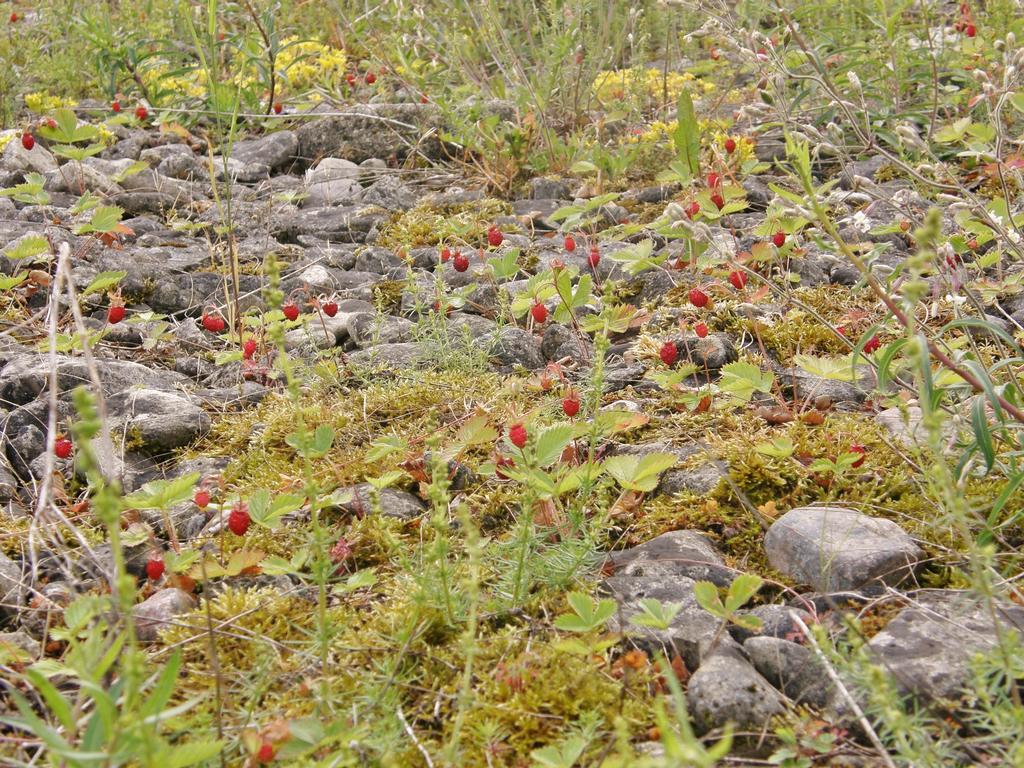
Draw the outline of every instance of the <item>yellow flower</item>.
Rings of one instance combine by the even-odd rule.
[[[77,101],[54,96],[45,91],[26,94],[24,98],[25,104],[28,109],[38,114],[44,114],[60,108],[67,107],[71,108],[77,105]]]

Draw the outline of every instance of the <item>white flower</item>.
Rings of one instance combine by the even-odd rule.
[[[1015,244],[1019,244],[1022,239],[1021,235],[1014,229],[1012,228],[1007,230],[1007,236],[1010,241]]]
[[[863,211],[856,211],[850,221],[850,222],[854,228],[863,233],[869,232],[871,228],[871,223],[869,219]]]

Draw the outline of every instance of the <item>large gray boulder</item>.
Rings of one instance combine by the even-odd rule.
[[[1024,608],[1010,603],[997,602],[993,610],[968,593],[941,591],[919,595],[915,603],[902,611],[871,639],[867,646],[873,657],[892,673],[901,692],[930,700],[945,700],[956,699],[969,681],[972,661],[976,655],[993,651],[999,643],[999,634],[1014,631],[1020,636],[1024,631]]]
[[[765,537],[764,544],[771,565],[782,573],[821,592],[852,590],[877,581],[891,586],[905,579],[924,553],[897,524],[888,520],[870,517],[853,510],[840,507],[803,507],[791,510],[774,522]]]
[[[690,678],[687,690],[687,702],[695,729],[700,735],[730,724],[740,729],[760,731],[773,717],[782,713],[786,707],[783,698],[739,652],[715,652]]]

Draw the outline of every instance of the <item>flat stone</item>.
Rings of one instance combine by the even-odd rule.
[[[305,173],[305,179],[307,196],[302,202],[303,208],[315,208],[352,202],[360,193],[362,189],[358,180],[361,171],[358,165],[342,158],[325,158]]]
[[[832,695],[832,687],[826,672],[812,650],[796,643],[773,637],[752,637],[744,642],[744,649],[756,670],[777,689],[785,694],[793,703],[810,706],[818,709],[825,708]]]
[[[821,592],[852,590],[877,580],[890,586],[900,583],[923,556],[923,552],[897,524],[889,520],[870,517],[850,509],[838,507],[804,507],[791,510],[775,521],[765,536],[764,545],[771,565],[784,574]]]
[[[677,652],[691,671],[699,667],[704,657],[714,650],[739,648],[728,632],[721,631],[721,621],[706,611],[697,603],[693,588],[695,583],[693,579],[661,571],[650,575],[638,576],[613,576],[604,580],[599,587],[601,592],[614,598],[619,603],[619,609],[609,622],[611,632],[622,632],[630,643],[652,654],[666,653],[670,656]],[[665,603],[680,603],[680,609],[666,629],[638,625],[630,622],[633,617],[642,614],[641,600],[652,599]]]
[[[609,553],[608,559],[618,576],[675,576],[698,580],[709,580],[720,586],[728,586],[734,578],[733,570],[727,567],[721,555],[707,537],[698,531],[680,530],[665,533],[641,545],[622,551]]]
[[[780,693],[749,663],[737,652],[716,652],[706,660],[690,678],[686,692],[689,709],[695,729],[701,735],[730,723],[739,729],[759,731],[764,728],[773,717],[782,713],[785,708],[784,700]]]
[[[175,588],[161,589],[133,608],[137,637],[141,642],[152,642],[157,640],[160,630],[172,625],[176,617],[189,612],[195,607],[195,601],[193,597],[182,590]]]
[[[115,427],[125,433],[130,441],[138,443],[140,448],[148,452],[166,452],[188,444],[210,429],[211,417],[190,399],[177,393],[150,389],[133,389],[114,396],[108,403]]]
[[[0,552],[0,616],[15,617],[25,601],[28,579],[22,568],[17,562]]]
[[[391,488],[382,489],[379,493],[379,511],[373,500],[375,489],[368,483],[363,483],[358,485],[336,491],[334,497],[337,501],[336,506],[349,513],[364,516],[378,511],[385,516],[394,517],[404,520],[411,520],[423,514],[426,508],[423,502],[411,493]]]
[[[965,592],[940,591],[921,595],[917,604],[904,609],[870,640],[867,646],[872,655],[893,674],[901,692],[932,700],[952,700],[958,698],[970,679],[972,659],[977,654],[993,651],[999,643],[997,632],[1015,631],[1019,634],[1024,633],[1024,607],[1000,601],[996,606],[996,622],[986,606]]]

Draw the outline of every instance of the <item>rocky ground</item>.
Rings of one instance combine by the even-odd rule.
[[[650,754],[660,750],[651,701],[660,695],[654,659],[673,659],[697,733],[716,735],[732,723],[739,752],[771,754],[774,727],[792,721],[833,735],[832,764],[881,764],[854,714],[863,694],[807,634],[809,626],[847,639],[855,617],[866,655],[891,673],[899,690],[945,712],[970,680],[973,655],[997,647],[1001,629],[1024,628],[1024,609],[1007,601],[990,611],[952,573],[959,533],[943,523],[919,460],[926,440],[915,393],[878,377],[864,358],[852,375],[834,362],[889,313],[864,287],[856,268],[798,226],[775,243],[762,226],[780,188],[796,192],[779,134],[754,138],[760,172],[725,180],[742,206],[719,218],[707,191],[695,216],[678,184],[634,187],[603,203],[576,178],[533,178],[514,199],[498,200],[450,167],[402,170],[407,157],[441,160],[452,150],[437,139],[439,117],[430,105],[394,104],[313,116],[235,143],[223,158],[187,132],[117,126],[116,141],[95,157],[60,162],[45,142],[8,141],[0,163],[0,187],[11,189],[39,174],[46,197],[0,196],[0,271],[10,278],[0,345],[3,535],[0,563],[0,653],[6,665],[60,656],[68,645],[52,633],[76,595],[102,593],[111,562],[110,542],[90,514],[79,443],[55,456],[58,434],[72,434],[74,387],[100,384],[113,450],[98,462],[130,494],[157,480],[187,479],[188,493],[167,509],[142,508],[123,516],[128,571],[137,578],[136,633],[156,655],[165,645],[185,648],[182,695],[211,691],[206,617],[227,628],[218,642],[230,702],[229,742],[247,727],[285,749],[258,710],[295,722],[314,710],[301,686],[324,675],[318,660],[289,654],[307,641],[315,597],[300,553],[309,550],[310,501],[301,495],[279,518],[236,536],[228,514],[262,487],[278,498],[302,489],[301,461],[285,441],[297,418],[333,428],[333,445],[312,460],[340,580],[373,568],[377,582],[330,593],[332,681],[353,696],[374,698],[358,676],[401,680],[392,696],[413,737],[395,727],[394,764],[415,764],[450,738],[463,623],[440,620],[426,547],[442,518],[457,539],[468,518],[485,536],[473,711],[499,722],[505,753],[475,729],[473,764],[510,763],[563,737],[584,712],[597,712],[604,729],[623,717],[630,738]],[[879,155],[846,168],[818,165],[818,181],[843,174],[823,198],[846,239],[864,251],[880,243],[870,267],[885,279],[913,252],[906,221],[919,222],[932,201]],[[543,492],[513,465],[531,463],[511,428],[522,423],[529,452],[553,424],[573,427],[546,464],[550,477],[593,458],[617,463],[582,498]],[[583,634],[593,653],[557,651],[566,590],[615,601],[614,612]],[[763,578],[758,596],[717,615],[698,600],[697,582],[712,582],[724,597],[741,573]],[[89,192],[123,211],[122,227],[104,237],[76,230],[90,215],[74,207]],[[1019,292],[980,297],[987,321],[1012,335],[1024,320]],[[511,589],[504,582],[523,520],[534,525],[528,553],[536,573]],[[936,276],[925,320],[941,325],[957,308]],[[679,228],[698,235],[727,267],[691,262],[691,239],[670,237]],[[449,461],[441,519],[429,472],[431,451]],[[64,251],[81,318],[54,289]],[[211,575],[194,570],[200,555],[225,564],[238,552],[251,554],[238,568]],[[272,326],[282,331],[299,398],[290,399]],[[570,313],[553,286],[563,273],[580,294]],[[940,279],[962,284],[970,278],[967,251]],[[990,480],[972,477],[963,490],[968,499],[991,497]],[[948,422],[951,446],[971,416],[965,411]],[[203,508],[190,499],[197,480],[214,498]],[[269,292],[275,258],[285,306]],[[647,486],[633,472],[644,457],[653,457]],[[661,622],[649,619],[651,599],[671,608]],[[649,245],[653,268],[636,269],[637,251]],[[468,422],[487,432],[477,444],[460,431]],[[579,567],[562,569],[554,556],[573,552]],[[412,635],[399,631],[401,615],[417,617]],[[962,228],[947,212],[940,225],[946,234]],[[263,681],[244,701],[245,677]],[[15,259],[42,235],[46,247]],[[452,554],[459,581],[469,562]],[[732,254],[763,255],[733,267]],[[81,351],[84,329],[95,365]]]

